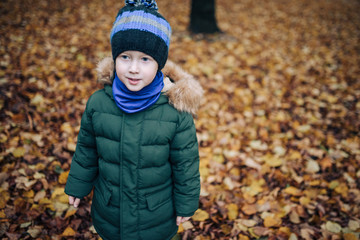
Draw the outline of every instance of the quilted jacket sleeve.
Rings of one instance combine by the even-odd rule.
[[[94,183],[97,178],[98,170],[98,157],[97,153],[95,137],[93,129],[90,110],[89,104],[91,97],[88,102],[84,113],[81,120],[81,125],[80,130],[78,135],[78,139],[76,148],[75,153],[72,160],[70,172],[67,181],[65,189],[65,193],[71,196],[79,198],[83,198],[90,193],[93,187]]]
[[[177,216],[181,216],[185,217],[192,216],[199,206],[200,185],[199,162],[198,144],[196,136],[196,131],[193,118],[189,113],[181,113],[181,120],[178,126],[176,134],[171,144],[170,159],[172,166],[174,185],[174,202]]]

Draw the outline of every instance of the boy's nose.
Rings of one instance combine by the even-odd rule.
[[[137,73],[139,70],[137,61],[132,61],[130,66],[129,71],[133,73]]]

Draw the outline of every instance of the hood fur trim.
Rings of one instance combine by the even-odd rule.
[[[204,92],[199,82],[195,80],[193,76],[186,72],[181,68],[171,61],[169,59],[162,71],[166,77],[164,80],[164,87],[163,92],[165,92],[169,99],[169,103],[174,106],[177,110],[186,112],[190,113],[195,116],[200,104],[201,99]],[[98,63],[97,67],[98,77],[98,82],[105,84],[109,84],[111,85],[113,81],[114,65],[113,59],[110,57],[106,57]]]

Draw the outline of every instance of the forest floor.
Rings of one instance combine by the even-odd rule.
[[[173,32],[169,58],[198,79],[205,91],[196,121],[200,152],[200,169],[202,185],[199,209],[191,220],[181,225],[177,238],[202,240],[209,239],[344,239],[348,240],[359,239],[360,225],[360,2],[356,0],[258,0],[218,0],[216,8],[219,27],[225,33],[204,36],[189,34],[190,0],[158,0],[159,10],[171,24]],[[97,83],[96,65],[102,58],[111,54],[109,40],[110,30],[117,11],[123,6],[123,1],[103,0],[46,1],[42,0],[0,1],[0,169],[0,238],[9,239],[98,239],[90,218],[91,197],[87,197],[78,209],[69,206],[64,190],[82,114],[88,97],[102,86]]]

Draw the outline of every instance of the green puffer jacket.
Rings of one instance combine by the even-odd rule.
[[[146,110],[132,114],[126,114],[117,107],[112,97],[111,76],[113,69],[113,63],[111,57],[100,62],[98,69],[100,78],[105,84],[104,88],[95,92],[89,99],[81,121],[81,125],[76,150],[72,161],[71,168],[65,189],[66,194],[79,198],[86,196],[94,189],[91,213],[94,227],[103,239],[119,239],[124,240],[145,239],[160,240],[169,239],[177,233],[176,216],[192,216],[198,207],[200,188],[198,146],[193,118],[191,114],[195,114],[202,94],[202,89],[198,82],[171,62],[162,71],[176,83],[172,83],[166,77],[164,91],[157,102]]]

